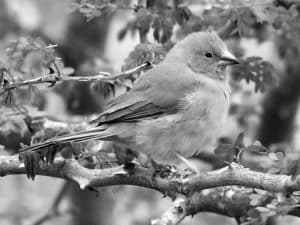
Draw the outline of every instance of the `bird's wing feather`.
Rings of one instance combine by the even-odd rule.
[[[163,63],[148,71],[137,80],[133,88],[128,92],[111,100],[111,101],[106,104],[104,112],[96,119],[91,122],[100,124],[116,122],[128,122],[135,121],[142,118],[156,116],[165,113],[173,113],[177,111],[177,108],[180,98],[184,96],[185,92],[191,88],[192,82],[182,81],[182,79],[175,79],[179,76],[182,76],[178,70],[170,70],[175,65],[167,65]],[[164,73],[160,72],[164,70]]]
[[[106,105],[106,109],[97,119],[92,121],[91,123],[96,123],[101,124],[115,122],[127,122],[134,121],[141,118],[155,116],[164,113],[165,109],[163,107],[157,106],[143,97],[138,95],[139,93],[130,92],[122,95],[116,98],[108,104]]]

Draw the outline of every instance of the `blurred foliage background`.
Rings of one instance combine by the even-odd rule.
[[[2,0],[0,4],[0,80],[2,88],[16,81],[26,80],[57,72],[53,62],[59,67],[59,71],[76,76],[94,75],[100,71],[115,73],[132,68],[146,61],[156,64],[163,60],[164,56],[177,40],[181,39],[191,32],[210,29],[218,30],[230,47],[241,60],[242,64],[233,68],[229,73],[232,92],[230,115],[220,142],[233,142],[242,130],[246,133],[245,139],[248,144],[258,140],[273,152],[283,152],[287,163],[274,161],[269,157],[247,152],[243,163],[251,169],[279,173],[298,174],[298,153],[300,148],[299,129],[300,120],[298,106],[300,94],[300,2],[296,0],[165,0],[120,0],[84,0],[80,1],[62,0]],[[21,225],[26,224],[122,225],[147,224],[150,218],[157,217],[169,206],[170,200],[155,192],[134,187],[117,187],[101,188],[98,194],[90,191],[80,191],[77,186],[53,178],[37,177],[33,183],[24,176],[9,176],[0,179],[0,223]],[[33,134],[25,119],[32,118],[43,118],[70,123],[77,123],[88,120],[101,111],[104,103],[108,99],[127,90],[122,86],[113,87],[102,83],[73,82],[58,82],[50,88],[45,85],[31,85],[6,92],[1,94],[0,143],[6,151],[1,150],[1,154],[11,154],[18,150],[20,141],[28,145]],[[202,213],[187,219],[182,224],[236,224],[233,219],[207,213]],[[58,192],[63,194],[63,200],[60,205],[60,214],[44,222],[38,220],[50,207]],[[298,224],[300,220],[292,217],[272,217],[267,224]],[[211,163],[211,155],[205,156],[201,155],[200,159]],[[125,82],[130,86],[134,79]]]

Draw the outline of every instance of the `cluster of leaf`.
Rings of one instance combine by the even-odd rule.
[[[233,144],[229,143],[221,143],[214,151],[218,158],[222,160],[227,163],[233,163],[231,162],[241,163],[242,158],[242,154],[247,151],[250,152],[258,153],[259,154],[266,155],[270,152],[269,151],[268,149],[261,145],[261,143],[257,141],[252,144],[253,145],[245,146],[244,141],[244,134],[242,131],[238,136],[236,140]]]
[[[159,64],[165,57],[166,54],[174,44],[172,42],[168,42],[164,44],[145,42],[147,43],[138,44],[125,60],[124,64],[122,67],[122,71],[126,71],[141,65],[148,62],[150,69],[152,65]],[[114,96],[116,92],[119,87],[118,85],[125,86],[127,90],[131,88],[132,84],[141,73],[139,72],[126,77],[126,79],[117,79],[114,83],[102,82],[103,81],[97,82],[93,82],[91,86],[93,90],[97,93],[101,93],[105,97],[109,96],[112,92],[113,96]],[[126,80],[130,80],[130,84],[127,84]]]
[[[299,2],[295,0],[268,0],[264,1],[256,0],[242,0],[228,1],[210,1],[205,3],[201,1],[197,4],[200,4],[204,10],[200,13],[196,15],[192,15],[190,20],[185,25],[181,27],[179,34],[182,36],[192,32],[209,29],[210,28],[222,31],[227,25],[232,24],[226,29],[230,29],[224,34],[221,35],[224,37],[228,37],[236,35],[243,37],[254,37],[259,40],[263,40],[267,38],[266,31],[266,24],[272,27],[276,30],[292,31],[295,33],[299,33]]]
[[[55,49],[56,45],[47,45],[42,39],[38,38],[33,39],[31,38],[20,38],[19,40],[13,41],[8,45],[6,49],[6,53],[9,58],[14,61],[15,65],[14,69],[24,73],[24,74],[31,75],[31,77],[45,75],[49,73],[49,67],[53,71],[58,72],[57,69],[63,67],[61,60],[55,56]]]
[[[229,143],[220,144],[214,151],[218,158],[222,159],[226,163],[236,162],[243,165],[242,153],[249,152],[253,154],[258,154],[266,157],[272,161],[269,168],[268,167],[266,173],[291,175],[292,179],[294,179],[300,174],[299,164],[300,166],[299,159],[295,159],[291,160],[286,158],[284,153],[276,150],[280,150],[274,148],[270,150],[262,146],[259,140],[250,145],[245,146],[244,141],[244,134],[240,133],[233,145]],[[277,215],[287,215],[294,209],[299,207],[300,198],[297,192],[289,193],[280,193],[276,194],[254,188],[248,195],[250,207],[247,213],[240,218],[239,217],[240,224],[247,225],[264,225],[269,217]]]
[[[34,179],[37,172],[40,167],[40,163],[53,164],[55,157],[59,152],[63,158],[67,159],[71,158],[75,156],[76,157],[81,154],[82,150],[82,145],[74,143],[60,144],[55,144],[41,149],[37,151],[27,151],[19,153],[20,161],[21,159],[24,163],[28,178]],[[54,137],[70,133],[70,129],[66,127],[62,126],[53,126],[45,127],[45,119],[37,118],[33,118],[29,116],[26,121],[27,122],[27,126],[31,129],[34,134],[32,137],[30,145],[37,143],[41,143]],[[29,146],[21,143],[21,150]]]
[[[256,0],[252,1],[248,0],[222,1],[215,0],[211,1],[199,1],[193,4],[202,8],[204,10],[192,13],[188,1],[180,0],[168,0],[164,1],[156,0],[150,0],[140,1],[136,4],[131,4],[131,1],[127,2],[108,0],[82,0],[78,3],[73,3],[73,8],[80,11],[89,19],[99,16],[110,14],[119,9],[132,9],[136,17],[126,25],[119,33],[119,40],[123,39],[126,34],[130,32],[132,33],[139,32],[142,43],[147,40],[146,36],[152,28],[153,34],[155,40],[162,43],[167,42],[171,37],[173,33],[173,29],[176,24],[180,25],[179,35],[184,36],[188,33],[207,29],[222,30],[226,24],[232,24],[226,36],[227,37],[236,34],[240,36],[255,37],[260,40],[266,38],[265,25],[271,25],[273,28],[287,30],[295,32],[299,31],[300,27],[298,22],[300,5],[297,0],[270,0],[264,1]]]
[[[0,68],[0,88],[6,88],[10,84],[21,81],[30,79],[35,77],[39,77],[48,75],[51,73],[56,73],[60,76],[60,72],[63,68],[63,64],[60,59],[55,56],[55,51],[54,49],[55,45],[46,45],[44,41],[39,38],[34,39],[28,38],[20,38],[19,40],[11,42],[6,49],[6,53],[8,58],[9,64]],[[13,90],[8,90],[5,94],[4,98],[5,102],[11,103],[14,98],[14,94]],[[33,90],[33,86],[28,84],[28,88],[31,92]]]
[[[172,42],[168,42],[164,44],[145,42],[147,43],[138,44],[125,60],[124,67],[123,65],[122,70],[127,70],[133,68],[146,62],[149,62],[154,65],[158,64],[164,59],[167,52],[173,47],[173,43]]]
[[[254,82],[255,86],[255,92],[259,91],[264,92],[268,87],[272,87],[276,85],[278,81],[273,65],[267,61],[266,61],[259,57],[248,57],[244,59],[241,59],[240,64],[233,67],[232,70],[232,76],[235,80],[239,81],[243,79],[248,83],[251,81]]]
[[[244,142],[244,134],[245,133],[241,132],[234,143],[222,143],[218,145],[214,152],[218,159],[228,164],[233,162],[241,164],[244,164],[246,159],[243,158],[243,154],[247,152],[253,154],[267,157],[270,162],[267,167],[261,169],[265,172],[273,174],[277,174],[290,175],[294,180],[300,173],[300,159],[295,158],[289,159],[286,155],[283,149],[275,146],[269,149],[265,147],[258,141],[256,141],[252,144],[246,146]]]
[[[19,148],[19,144],[20,142],[24,142],[28,143],[30,141],[30,137],[31,135],[28,129],[26,122],[24,122],[24,118],[23,113],[20,109],[14,109],[3,106],[1,106],[0,109],[0,128],[1,126],[0,133],[0,143],[5,146],[5,150],[9,153],[13,153]],[[16,110],[18,110],[18,113],[16,113]]]
[[[139,32],[141,43],[145,42],[147,39],[147,35],[152,28],[153,30],[153,36],[156,41],[160,43],[164,43],[170,40],[172,36],[175,24],[184,25],[189,19],[191,15],[191,12],[189,8],[182,4],[178,4],[183,1],[169,0],[164,1],[156,0],[147,0],[145,4],[140,6],[135,12],[135,16],[134,20],[129,22],[119,33],[119,39],[122,40],[128,32],[134,33]]]
[[[153,61],[153,55],[160,57],[156,52],[157,48],[147,43],[147,35],[152,28],[153,30],[154,39],[159,42],[164,43],[169,41],[172,35],[175,24],[179,24],[180,28],[177,32],[177,36],[181,38],[192,32],[203,30],[212,29],[219,30],[223,37],[229,37],[236,34],[240,36],[255,37],[260,40],[266,38],[265,25],[270,25],[276,29],[290,30],[294,31],[300,29],[298,21],[299,13],[299,2],[291,0],[269,0],[262,2],[258,0],[252,1],[237,0],[233,1],[200,1],[194,4],[200,6],[205,10],[193,15],[185,1],[167,0],[168,1],[149,0],[144,1],[140,1],[132,7],[135,18],[126,25],[119,33],[119,39],[123,39],[126,34],[130,32],[132,33],[139,32],[142,44],[137,46],[133,53],[130,54],[124,68],[128,69],[147,61]],[[236,66],[233,70],[234,78],[238,80],[244,79],[248,82],[252,80],[255,84],[255,91],[265,91],[267,87],[275,85],[277,81],[273,66],[269,63],[257,57],[252,57],[242,60],[242,65]],[[130,4],[121,3],[117,1],[101,0],[83,0],[78,3],[74,3],[74,7],[91,19],[96,16],[104,15],[106,11],[114,11],[125,7],[130,8]],[[224,32],[224,27],[229,30]],[[163,48],[163,55],[166,54]],[[226,27],[229,23],[230,27]],[[129,57],[133,57],[132,61]]]
[[[121,1],[103,0],[81,0],[78,2],[72,2],[71,7],[71,11],[78,11],[84,15],[87,19],[89,21],[94,18],[97,17],[104,16],[108,16],[114,12],[119,8],[124,7],[128,6],[127,5],[125,1]]]
[[[9,85],[18,82],[55,73],[59,76],[63,68],[63,64],[59,58],[55,56],[55,51],[54,49],[55,45],[46,45],[44,41],[39,38],[34,39],[30,38],[20,38],[19,40],[13,41],[8,45],[6,49],[6,53],[8,58],[9,64],[0,68],[0,88],[5,88]],[[2,96],[5,103],[14,103],[14,90],[9,90],[4,92],[5,96]],[[29,92],[34,90],[32,85],[28,85]]]
[[[298,195],[293,195],[278,193],[280,194],[272,194],[262,190],[255,189],[253,193],[249,196],[250,200],[250,204],[252,207],[244,217],[244,221],[241,225],[259,225],[266,224],[268,218],[277,215],[284,216],[289,214],[289,212],[296,208],[300,207],[299,206],[300,199]]]

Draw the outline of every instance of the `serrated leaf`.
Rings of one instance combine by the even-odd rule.
[[[267,172],[271,174],[279,174],[283,171],[282,170],[281,168],[271,167],[273,168],[269,168]]]
[[[236,140],[234,145],[238,148],[240,149],[244,147],[245,146],[244,143],[244,132],[240,132]]]
[[[259,91],[264,92],[266,89],[274,86],[277,85],[278,80],[277,75],[272,64],[266,61],[262,60],[262,58],[258,57],[247,57],[246,59],[242,59],[240,64],[233,67],[232,68],[232,75],[234,79],[239,81],[240,80],[244,79],[248,82],[250,81],[254,82],[255,86],[255,92]]]
[[[24,152],[19,154],[20,159],[23,160],[25,167],[25,168],[27,175],[28,178],[34,180],[36,174],[39,168],[39,164],[41,159],[41,155],[39,153],[35,152],[27,151],[29,152]],[[25,146],[23,145],[21,144],[21,146]]]
[[[291,175],[293,180],[294,179],[300,174],[300,159],[296,159],[298,160],[292,160],[288,161],[287,171],[287,175]]]
[[[272,152],[268,154],[268,157],[274,161],[281,161],[285,159],[283,158],[285,158],[283,153],[282,152],[278,152],[274,153],[276,152]]]
[[[250,194],[249,198],[251,199],[250,204],[251,206],[255,206],[260,204],[261,202],[261,198],[262,200],[261,195],[257,194]]]
[[[269,150],[263,146],[259,145],[253,145],[255,144],[251,145],[250,145],[244,148],[244,149],[242,150],[247,151],[260,154],[263,155],[267,155],[269,152]]]
[[[229,144],[220,144],[214,151],[214,152],[217,156],[219,158],[225,162],[234,162],[235,158],[239,151],[239,150],[235,145]]]
[[[248,216],[253,219],[258,218],[260,217],[260,213],[255,207],[254,209],[250,209],[247,213]]]
[[[261,206],[255,208],[261,213],[269,213],[271,210],[265,207],[261,207]]]
[[[161,62],[164,58],[168,51],[173,47],[173,43],[168,43],[170,42],[163,44],[152,43],[146,42],[148,43],[138,44],[125,60],[125,65],[123,66],[123,70],[127,70],[133,68],[146,62],[149,62],[155,65]]]

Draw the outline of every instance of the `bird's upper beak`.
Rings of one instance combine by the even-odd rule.
[[[238,64],[239,64],[239,60],[230,52],[227,50],[223,52],[220,58],[218,65],[223,66]]]

